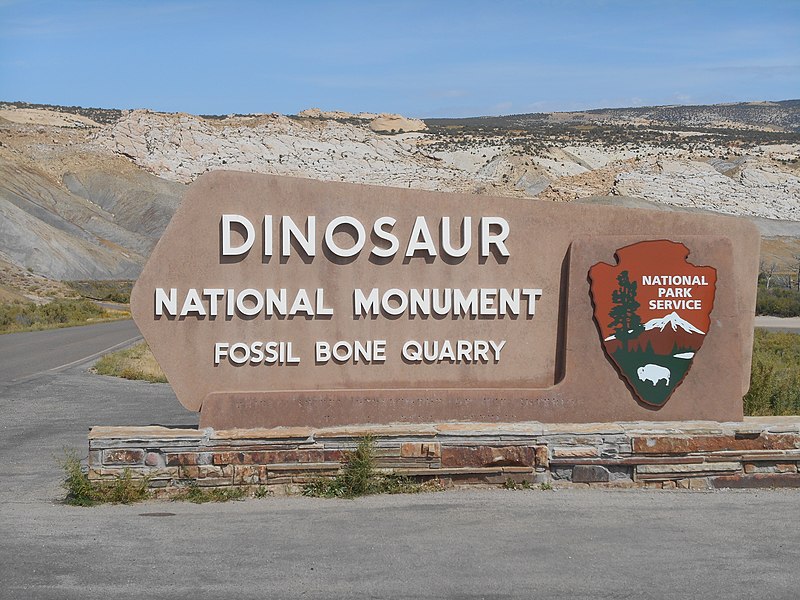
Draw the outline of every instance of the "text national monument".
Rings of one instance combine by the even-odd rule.
[[[742,396],[748,389],[760,234],[748,221],[731,217],[379,187],[222,171],[203,175],[192,185],[133,289],[131,311],[183,406],[201,413],[201,426],[219,429],[289,426],[447,422],[582,422],[698,420],[742,421]]]

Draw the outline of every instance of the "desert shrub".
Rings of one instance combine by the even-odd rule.
[[[783,317],[793,317],[800,316],[800,291],[792,289],[780,288],[772,288],[768,289],[764,286],[759,286],[756,307],[756,314]]]
[[[375,442],[373,436],[365,436],[359,440],[356,449],[346,454],[342,461],[342,467],[338,475],[333,479],[319,478],[305,485],[301,493],[306,496],[332,498],[351,498],[375,494],[387,494],[416,493],[441,489],[438,482],[418,483],[406,477],[378,472],[375,467]]]
[[[82,297],[94,300],[107,301],[126,304],[130,301],[130,295],[134,282],[131,280],[73,280],[64,282],[79,293]]]
[[[758,416],[777,415],[800,415],[800,334],[778,333],[756,330],[754,342],[750,389],[744,398],[744,411],[746,415]]]
[[[83,470],[79,459],[74,451],[67,451],[61,465],[64,471],[65,475],[62,485],[66,491],[65,503],[74,506],[92,506],[105,503],[122,504],[129,504],[142,501],[150,497],[148,488],[150,480],[146,477],[134,478],[132,472],[128,469],[124,469],[121,475],[113,480],[98,482],[91,481]]]
[[[0,332],[18,331],[28,329],[39,329],[85,323],[92,319],[96,319],[104,316],[105,311],[94,303],[86,299],[76,300],[57,299],[46,304],[38,305],[34,303],[13,302],[0,305]]]

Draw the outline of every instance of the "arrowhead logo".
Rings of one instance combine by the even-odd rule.
[[[590,288],[594,309],[594,318],[606,353],[640,401],[654,407],[662,407],[686,376],[709,331],[716,286],[716,269],[709,266],[696,266],[686,261],[690,251],[685,245],[667,240],[639,242],[616,251],[617,266],[599,262],[589,269]]]

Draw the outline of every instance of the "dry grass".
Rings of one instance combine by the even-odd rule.
[[[34,299],[41,301],[62,298],[75,298],[75,291],[64,283],[43,277],[0,258],[0,285],[5,291],[0,297],[5,302],[15,301],[28,302]]]
[[[98,374],[114,376],[134,380],[142,380],[154,383],[166,383],[167,380],[162,370],[156,361],[146,342],[142,342],[132,347],[109,354],[103,357],[95,364],[94,369]]]
[[[20,302],[0,303],[0,334],[78,326],[128,318],[130,314],[126,311],[103,309],[87,299],[54,299],[49,302],[41,304],[30,302]]]
[[[130,295],[134,282],[133,280],[73,280],[64,282],[83,297],[88,299],[126,304],[130,303]]]

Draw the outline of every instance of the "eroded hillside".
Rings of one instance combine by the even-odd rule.
[[[771,241],[764,249],[778,260],[790,260],[800,238],[800,102],[699,107],[660,107],[488,118],[422,121],[391,115],[333,113],[313,109],[294,116],[272,114],[215,116],[6,104],[0,106],[0,259],[8,268],[53,279],[135,278],[181,199],[187,185],[205,171],[224,169],[443,191],[455,191],[560,201],[599,201],[686,210],[707,210],[752,217]]]

